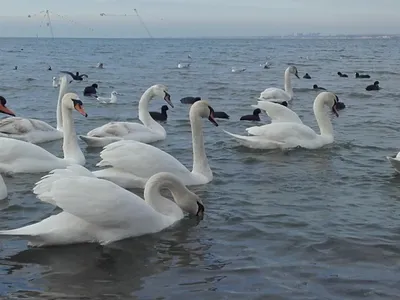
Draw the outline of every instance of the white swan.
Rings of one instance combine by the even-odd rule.
[[[292,74],[299,78],[297,68],[294,66],[290,66],[285,70],[284,77],[284,86],[285,90],[280,89],[276,88],[269,88],[264,90],[260,95],[260,100],[265,100],[279,102],[288,101],[292,100],[293,96],[293,90],[292,88],[290,74]]]
[[[112,91],[111,93],[111,97],[109,98],[103,97],[99,97],[97,96],[96,98],[99,102],[107,104],[105,103],[117,103],[117,97],[118,93],[116,91]]]
[[[80,138],[90,146],[93,147],[103,147],[110,143],[121,140],[134,140],[146,143],[149,143],[166,139],[166,132],[164,128],[150,116],[148,109],[149,102],[156,96],[163,98],[171,107],[174,107],[170,99],[170,95],[168,92],[168,88],[164,85],[158,84],[150,87],[144,92],[139,102],[139,119],[143,124],[128,122],[111,122],[88,132],[86,136],[80,135]]]
[[[86,117],[88,117],[77,94],[73,93],[66,93],[62,100],[62,114],[64,134],[63,145],[64,158],[59,158],[42,148],[34,144],[19,140],[0,137],[0,172],[11,173],[33,173],[46,172],[58,168],[64,168],[71,164],[76,164],[85,165],[85,158],[78,144],[72,116],[72,109],[76,110]]]
[[[324,105],[328,106],[337,117],[338,115],[337,109],[336,107],[339,100],[337,96],[330,92],[322,92],[315,99],[313,107],[315,116],[320,129],[321,134],[318,134],[311,128],[301,123],[291,122],[275,122],[262,126],[263,128],[254,136],[244,136],[238,135],[225,131],[228,134],[232,136],[241,144],[249,148],[264,149],[277,149],[275,148],[285,149],[299,147],[310,149],[315,149],[334,142],[333,129],[332,124],[328,116],[324,110]]]
[[[50,174],[45,176],[38,182],[33,190],[39,199],[59,207],[64,211],[56,215],[51,216],[39,222],[16,229],[0,231],[0,235],[15,236],[28,240],[30,246],[51,246],[84,243],[99,243],[103,245],[124,239],[158,232],[172,225],[184,217],[184,212],[201,217],[204,215],[204,207],[200,198],[185,187],[176,176],[168,173],[159,173],[151,177],[147,183],[144,192],[144,200],[138,196],[126,190],[111,182],[93,177],[87,169],[79,166],[74,166],[63,170],[55,170]],[[169,189],[175,202],[162,196],[160,193],[163,188]]]
[[[397,173],[400,173],[400,152],[398,153],[397,154],[397,155],[390,157],[388,156],[386,157],[393,167]]]
[[[68,83],[67,78],[63,76],[60,81],[61,81],[56,111],[57,123],[57,129],[45,122],[40,120],[17,117],[11,117],[0,120],[0,137],[6,137],[21,140],[35,144],[47,142],[61,139],[63,137],[62,128],[62,123],[61,102],[68,89]]]
[[[213,175],[209,165],[207,157],[205,153],[204,141],[201,118],[208,118],[214,125],[219,126],[214,119],[214,110],[208,105],[206,101],[198,101],[191,106],[189,114],[192,131],[193,157],[193,167],[191,172],[175,158],[169,154],[151,145],[133,141],[122,141],[110,144],[106,146],[100,155],[102,159],[97,165],[103,167],[110,167],[110,168],[92,172],[97,177],[107,179],[125,188],[133,188],[138,187],[143,188],[147,180],[153,175],[159,172],[169,172],[176,175],[186,185],[199,185],[208,183],[213,179]]]
[[[8,194],[7,187],[2,176],[0,174],[0,200],[2,200],[6,198],[7,198]]]
[[[53,77],[52,80],[52,86],[55,88],[59,87],[60,83],[60,79],[56,80],[58,79],[55,77]]]
[[[282,122],[290,122],[294,123],[303,124],[303,123],[296,113],[290,109],[280,104],[268,101],[258,101],[258,105],[251,105],[252,107],[257,108],[266,111],[271,120],[271,123]],[[266,124],[259,126],[253,126],[245,129],[251,135],[262,135],[264,128],[270,124]]]

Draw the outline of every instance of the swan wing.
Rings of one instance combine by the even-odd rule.
[[[102,228],[114,228],[119,230],[122,228],[131,228],[135,218],[146,218],[150,215],[155,214],[155,210],[142,199],[136,195],[128,191],[109,181],[101,179],[85,176],[72,176],[68,177],[62,177],[52,183],[46,192],[37,194],[38,198],[44,201],[52,203],[56,205],[65,211],[89,223],[94,224]]]
[[[108,123],[103,125],[88,132],[87,134],[88,136],[97,137],[122,137],[126,136],[135,132],[145,131],[149,131],[148,130],[144,125],[138,123],[128,122],[110,122]]]
[[[26,134],[30,132],[39,131],[55,131],[56,129],[45,122],[40,120],[32,119],[26,119],[19,117],[11,117],[0,120],[0,132],[6,134]]]
[[[190,171],[175,158],[166,152],[159,149],[159,148],[140,142],[129,140],[124,140],[108,144],[99,155],[103,159],[96,165],[103,167],[113,167],[135,175],[142,178],[149,178],[153,175],[160,172],[169,172],[176,175],[181,174],[190,174]]]
[[[224,130],[224,132],[231,136],[240,143],[240,144],[249,148],[258,149],[275,149],[280,148],[285,145],[284,144],[279,142],[269,140],[261,136],[244,136],[236,134],[234,134]]]
[[[46,150],[34,144],[27,142],[15,139],[0,137],[0,171],[8,173],[33,172],[44,172],[59,167],[65,167],[67,163],[66,161],[55,156]]]
[[[297,114],[293,111],[285,106],[281,105],[282,104],[275,103],[268,101],[258,101],[257,105],[252,105],[252,107],[261,109],[265,111],[271,119],[271,122],[289,122],[303,124],[303,123]]]
[[[54,205],[58,205],[52,200],[51,194],[47,196],[51,189],[53,183],[58,180],[62,178],[81,176],[91,177],[95,177],[92,172],[91,172],[84,167],[76,164],[75,165],[71,165],[64,169],[56,169],[51,171],[46,175],[41,178],[41,180],[36,183],[33,189],[33,193],[37,195],[41,195],[40,200],[50,203]]]
[[[260,98],[261,98],[264,100],[285,101],[287,101],[291,100],[291,96],[288,93],[281,89],[275,88],[269,88],[265,90],[260,94]]]
[[[287,122],[281,122],[279,123],[273,123],[261,126],[262,129],[257,136],[262,137],[271,141],[278,142],[286,146],[284,148],[291,148],[299,146],[307,148],[311,148],[310,143],[312,144],[318,137],[314,130],[307,126],[303,124]]]

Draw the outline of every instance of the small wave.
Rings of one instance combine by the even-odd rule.
[[[31,81],[35,81],[37,79],[33,78],[30,77],[26,79],[26,81],[31,82]]]
[[[298,63],[292,62],[288,62],[287,65],[303,66],[308,67],[317,66],[319,65],[313,64]]]
[[[374,71],[374,74],[381,75],[400,75],[400,73],[389,71]]]

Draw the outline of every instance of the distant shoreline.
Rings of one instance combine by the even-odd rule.
[[[147,37],[54,37],[54,39],[290,39],[297,40],[301,39],[306,40],[331,39],[396,39],[400,38],[400,34],[348,34],[326,35],[309,35],[305,34],[303,35],[281,35],[259,36],[212,36],[190,37],[157,37],[153,38]],[[50,37],[10,37],[0,36],[0,39],[53,39]]]

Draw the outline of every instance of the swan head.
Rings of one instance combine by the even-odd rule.
[[[15,116],[14,112],[7,108],[6,105],[7,101],[6,100],[3,96],[0,96],[0,112],[8,115]]]
[[[111,96],[117,96],[118,94],[118,92],[116,91],[112,91],[111,94]]]
[[[85,117],[87,117],[88,116],[84,109],[83,104],[78,95],[74,93],[66,93],[62,99],[62,102],[63,106],[71,110],[75,109],[77,111]]]
[[[338,109],[339,97],[335,94],[331,92],[321,92],[317,97],[317,98],[321,98],[324,104],[331,108],[331,110],[337,118],[338,116],[339,118]]]
[[[56,77],[51,78],[53,79],[54,82],[56,79]]]
[[[253,115],[257,116],[258,115],[261,113],[261,109],[257,108],[253,111]]]
[[[218,124],[215,119],[214,113],[214,109],[209,105],[207,101],[203,100],[199,100],[201,101],[197,101],[191,106],[190,113],[191,114],[196,114],[201,117],[204,118],[208,118],[208,119],[213,125],[218,126]]]
[[[288,68],[289,72],[290,73],[294,75],[299,79],[301,78],[299,77],[297,67],[293,66],[291,66]]]
[[[153,95],[153,96],[157,96],[164,99],[167,103],[168,104],[173,108],[174,106],[172,103],[170,95],[168,92],[168,90],[167,86],[160,84],[156,84],[151,87]]]

